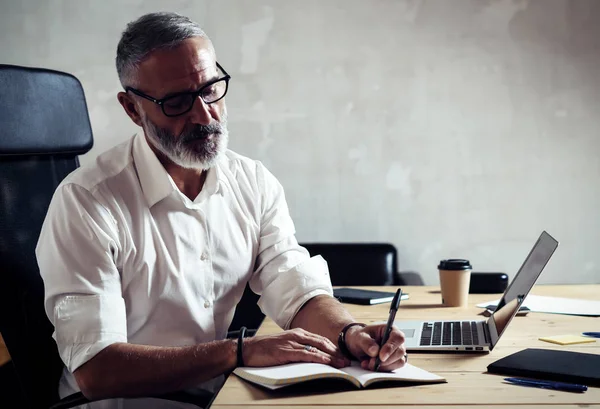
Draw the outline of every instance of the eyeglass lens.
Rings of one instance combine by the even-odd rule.
[[[195,99],[198,95],[197,93],[183,93],[164,100],[163,107],[165,114],[172,116],[180,114],[190,110],[195,101]],[[227,81],[223,79],[212,84],[200,90],[199,95],[205,103],[210,104],[220,99],[225,95],[227,88]]]

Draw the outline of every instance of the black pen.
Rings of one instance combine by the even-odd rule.
[[[382,347],[384,346],[388,339],[392,329],[396,314],[400,304],[402,294],[402,290],[398,289],[391,303],[386,329],[380,345],[380,352]],[[381,363],[378,352],[375,363],[374,371],[378,371],[379,367]]]

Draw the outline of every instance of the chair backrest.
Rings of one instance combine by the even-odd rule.
[[[394,245],[387,243],[302,243],[301,245],[307,249],[312,256],[321,255],[328,263],[332,285],[337,286],[357,286],[361,285],[368,286],[393,285],[395,276],[397,272],[397,251]]]
[[[41,227],[54,191],[63,178],[79,166],[77,156],[86,152],[92,147],[93,139],[83,90],[79,81],[71,75],[50,70],[4,65],[0,65],[0,181],[0,328],[13,362],[28,407],[47,407],[58,399],[58,382],[62,366],[52,334],[53,328],[46,316],[44,308],[44,290],[35,255],[35,248]]]

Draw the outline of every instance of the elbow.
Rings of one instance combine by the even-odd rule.
[[[93,401],[97,400],[102,399],[102,388],[94,379],[90,379],[82,374],[81,375],[81,371],[78,370],[74,372],[74,376],[78,386],[81,392],[89,401]]]
[[[105,377],[100,375],[94,367],[89,367],[89,362],[74,371],[73,375],[82,394],[90,401],[94,401],[114,397],[114,395],[110,390],[110,386],[103,380]]]
[[[88,400],[93,401],[111,398],[120,397],[122,391],[118,389],[122,381],[115,371],[110,369],[114,367],[111,358],[115,343],[104,349],[73,371],[73,375],[81,392]]]

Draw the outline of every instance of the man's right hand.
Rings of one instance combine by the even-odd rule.
[[[273,366],[297,362],[306,362],[327,364],[339,368],[351,365],[350,361],[342,355],[338,348],[328,339],[324,337],[299,328],[295,328],[273,335],[252,337],[243,340],[243,356],[244,364],[249,367],[256,367]]]

